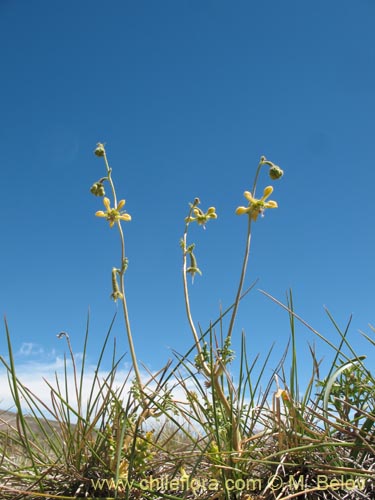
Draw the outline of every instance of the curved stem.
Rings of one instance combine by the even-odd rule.
[[[117,207],[117,198],[115,189],[114,184],[111,177],[111,169],[108,162],[105,150],[104,151],[103,156],[107,172],[108,181],[109,181],[111,188],[114,200],[114,206]]]
[[[253,187],[252,190],[252,194],[255,199],[256,188],[257,182],[260,172],[261,167],[265,164],[265,157],[261,157],[261,159],[258,165],[254,179]]]
[[[185,303],[186,312],[191,331],[193,335],[196,348],[201,361],[204,372],[209,377],[211,372],[203,358],[202,347],[201,347],[197,331],[192,317],[190,304],[188,287],[187,280],[187,265],[186,258],[187,254],[186,250],[187,246],[187,240],[188,222],[185,227],[183,238],[183,264],[182,268],[183,282],[184,293]],[[192,206],[188,218],[192,212]]]

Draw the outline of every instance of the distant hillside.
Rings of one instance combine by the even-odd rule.
[[[16,413],[0,409],[0,431],[2,431],[6,429],[6,428],[10,426],[12,427],[16,426]]]
[[[11,431],[17,428],[17,414],[18,413],[0,409],[0,433],[3,433],[7,431]],[[33,416],[26,416],[25,419],[31,430],[36,433],[40,432],[40,427]],[[46,419],[50,425],[57,429],[59,428],[58,423],[50,419]],[[43,418],[39,421],[43,422]]]

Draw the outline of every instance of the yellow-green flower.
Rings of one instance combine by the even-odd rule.
[[[194,282],[194,278],[196,273],[202,275],[202,273],[200,269],[198,268],[197,263],[195,256],[193,252],[194,245],[192,246],[191,246],[189,251],[190,259],[190,268],[189,266],[186,270],[187,273],[191,274],[192,278],[192,282]]]
[[[199,268],[190,266],[190,267],[187,268],[186,272],[190,274],[191,274],[192,278],[192,283],[194,283],[194,278],[196,273],[197,273],[201,275],[203,274]]]
[[[107,197],[103,197],[103,201],[106,211],[98,211],[94,214],[99,217],[104,217],[109,223],[110,227],[113,227],[116,221],[121,220],[126,221],[126,222],[131,220],[131,216],[120,209],[125,205],[125,200],[120,200],[116,208],[110,208],[110,201]]]
[[[278,206],[277,202],[271,200],[267,202],[266,199],[272,194],[273,190],[273,186],[269,186],[264,189],[263,195],[261,199],[255,199],[249,191],[245,191],[244,194],[245,198],[249,201],[248,207],[239,206],[236,210],[236,214],[239,215],[248,214],[252,220],[256,221],[259,214],[263,215],[265,208],[277,208]]]
[[[188,223],[196,221],[198,224],[204,226],[210,218],[211,219],[217,219],[217,215],[215,211],[215,207],[210,207],[205,214],[200,208],[196,207],[195,206],[192,210],[192,216],[188,217],[186,217],[185,222]]]

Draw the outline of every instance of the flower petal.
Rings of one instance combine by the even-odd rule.
[[[200,208],[196,207],[193,210],[194,215],[196,215],[198,217],[205,215],[204,214],[202,210]]]
[[[241,206],[242,207],[238,207],[235,212],[237,215],[241,215],[245,214],[249,212],[249,207],[245,207]]]
[[[262,199],[263,201],[269,197],[272,193],[273,191],[273,187],[271,186],[267,186],[264,190],[264,191]]]
[[[249,191],[245,191],[244,194],[244,196],[249,202],[254,203],[256,201],[252,195]]]
[[[109,210],[110,212],[110,200],[106,197],[103,198],[103,203],[105,206],[108,212]]]
[[[278,208],[278,205],[276,201],[274,201],[270,200],[270,201],[265,203],[265,208]]]
[[[128,214],[123,214],[119,216],[118,219],[120,219],[124,221],[131,221],[131,216]]]
[[[117,210],[121,210],[121,209],[125,204],[125,200],[120,200],[117,206]]]
[[[106,217],[107,215],[105,212],[101,211],[97,211],[95,214],[95,216],[102,217]]]

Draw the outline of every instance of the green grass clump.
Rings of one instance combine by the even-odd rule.
[[[95,213],[118,230],[120,241],[119,263],[111,268],[112,299],[121,303],[132,366],[127,377],[118,385],[117,374],[123,356],[117,356],[115,342],[112,349],[112,365],[104,377],[102,367],[104,354],[108,347],[113,321],[107,333],[94,371],[94,379],[89,381],[85,363],[89,334],[89,321],[86,330],[82,362],[78,363],[68,333],[62,332],[59,336],[67,345],[63,375],[46,384],[50,400],[41,399],[30,391],[17,375],[9,329],[5,323],[9,357],[0,359],[7,372],[16,412],[0,414],[0,496],[5,499],[71,499],[78,498],[169,499],[190,498],[234,500],[341,499],[374,498],[375,450],[375,403],[373,374],[365,364],[365,356],[356,353],[348,338],[349,325],[342,331],[328,312],[339,338],[336,345],[303,321],[294,311],[292,293],[287,294],[286,304],[268,296],[288,312],[291,335],[277,365],[270,367],[272,347],[261,362],[260,356],[248,353],[246,339],[243,333],[234,370],[235,353],[231,346],[240,303],[253,287],[245,287],[253,224],[269,209],[277,207],[277,203],[268,199],[273,191],[273,186],[266,186],[260,199],[255,197],[261,171],[266,167],[272,182],[283,176],[281,168],[262,156],[256,170],[252,190],[244,193],[248,205],[238,207],[236,213],[247,221],[244,255],[234,300],[205,331],[197,327],[191,308],[189,279],[201,274],[197,256],[197,244],[191,241],[191,225],[202,227],[218,218],[215,208],[201,209],[198,197],[189,206],[180,243],[182,256],[182,281],[187,320],[192,334],[192,348],[185,354],[175,353],[175,364],[168,362],[158,373],[143,377],[139,367],[126,299],[125,278],[128,265],[122,224],[131,221],[131,216],[123,210],[125,200],[118,200],[104,145],[99,142],[94,154],[104,160],[105,175],[92,185],[91,193],[103,198],[104,209]],[[300,321],[331,349],[332,356],[330,368],[323,377],[315,349],[310,346],[311,374],[305,388],[300,387],[295,321]],[[69,387],[70,369],[74,380],[73,392]],[[84,399],[84,387],[91,386],[88,397]],[[105,196],[105,185],[110,188],[111,198]],[[370,344],[375,344],[369,335],[363,334]]]

